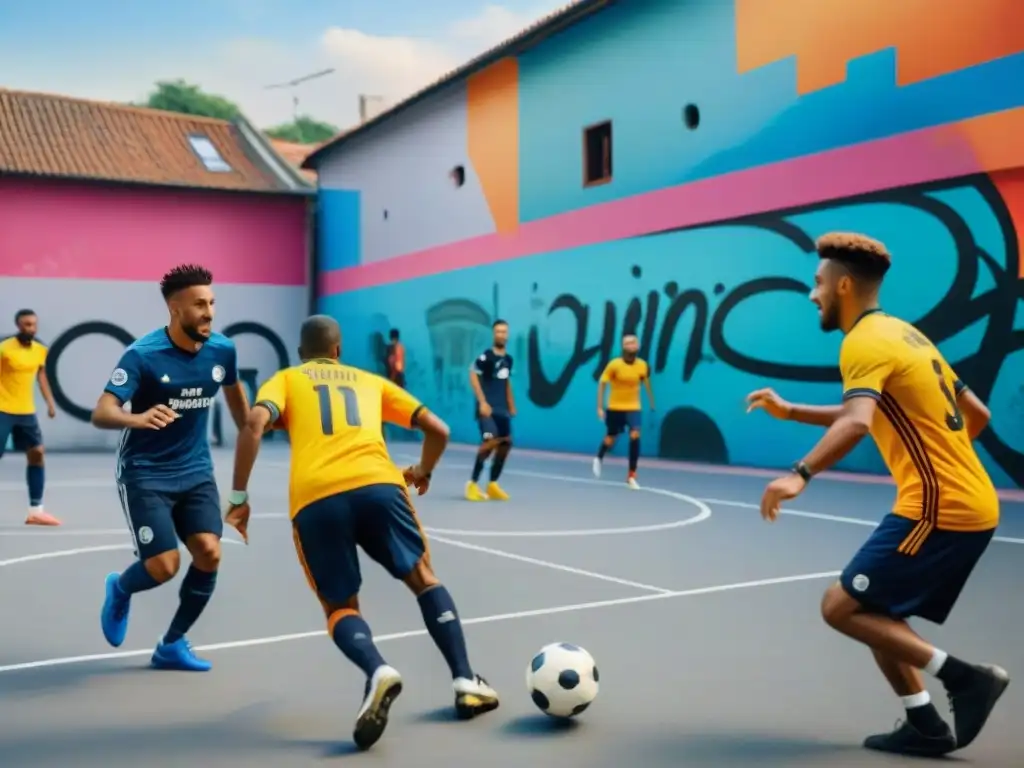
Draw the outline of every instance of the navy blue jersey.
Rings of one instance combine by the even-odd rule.
[[[500,355],[490,348],[478,356],[473,366],[473,370],[479,378],[481,387],[486,401],[493,411],[500,414],[507,414],[509,410],[508,385],[512,370],[513,360],[511,356],[507,354]]]
[[[237,359],[235,344],[225,336],[215,333],[195,352],[184,351],[171,341],[165,327],[139,338],[125,350],[104,390],[124,403],[130,401],[132,413],[142,413],[159,404],[166,405],[180,415],[178,419],[162,429],[125,429],[118,447],[117,478],[119,483],[169,492],[187,489],[213,475],[213,465],[208,436],[209,416],[214,399],[222,385],[234,385],[237,380]]]

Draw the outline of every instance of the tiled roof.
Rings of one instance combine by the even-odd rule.
[[[286,165],[248,138],[248,122],[243,119],[234,122],[54,95],[0,89],[0,173],[200,188],[270,192],[295,191],[306,183],[294,172],[296,181],[284,177],[276,164]]]
[[[472,59],[467,63],[444,75],[436,81],[359,125],[343,132],[324,143],[304,160],[303,168],[316,168],[316,164],[331,150],[343,142],[366,131],[437,92],[447,85],[462,80],[506,56],[514,56],[535,45],[549,35],[575,24],[584,18],[613,4],[616,0],[572,0],[568,4],[538,20],[512,37]]]
[[[303,177],[312,183],[316,183],[317,175],[313,170],[302,169],[302,165],[307,156],[318,148],[320,144],[312,145],[296,143],[270,137],[269,142],[275,151],[279,155],[302,173]]]

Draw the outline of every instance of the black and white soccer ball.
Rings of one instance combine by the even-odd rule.
[[[533,658],[527,668],[526,677],[527,688],[536,706],[547,715],[557,718],[569,718],[577,716],[587,709],[597,696],[599,687],[599,674],[594,658],[584,648],[568,643],[553,643],[542,648]]]

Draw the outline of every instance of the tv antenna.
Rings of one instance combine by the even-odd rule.
[[[335,68],[328,68],[323,70],[308,74],[283,82],[271,84],[264,86],[264,90],[282,89],[286,88],[292,90],[293,116],[293,120],[297,120],[298,112],[299,98],[295,88],[303,83],[329,75],[335,72]]]

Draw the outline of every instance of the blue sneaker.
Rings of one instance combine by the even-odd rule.
[[[151,664],[155,669],[202,672],[209,671],[212,667],[211,663],[196,656],[188,640],[183,637],[172,643],[165,643],[162,638],[157,645],[151,660]]]
[[[114,647],[119,647],[124,641],[128,627],[131,597],[123,592],[118,585],[120,573],[111,573],[106,577],[105,586],[105,600],[101,612],[101,625],[104,636],[108,643]]]

